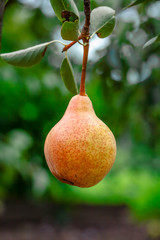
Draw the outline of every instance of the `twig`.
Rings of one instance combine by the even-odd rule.
[[[82,34],[81,32],[83,38],[89,38],[89,34],[90,20],[90,15],[91,11],[90,6],[90,0],[84,0],[84,7],[85,19],[85,23],[82,30]]]
[[[77,41],[74,41],[67,45],[63,48],[62,52],[65,52],[66,51],[80,40],[82,39],[82,36],[80,35]]]

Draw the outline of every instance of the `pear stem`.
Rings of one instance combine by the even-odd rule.
[[[82,41],[84,42],[83,50],[84,48],[83,58],[82,71],[81,78],[80,91],[80,95],[84,96],[86,95],[85,90],[85,86],[86,70],[88,58],[89,46],[89,41],[87,42]]]
[[[90,31],[89,26],[90,28],[90,15],[91,11],[90,6],[90,0],[84,0],[84,7],[85,19],[85,23],[82,30],[81,34],[83,41],[84,46],[83,47],[84,52],[83,53],[83,58],[82,69],[81,80],[80,91],[80,95],[84,96],[86,95],[85,90],[85,86],[86,70],[88,58],[89,48]]]

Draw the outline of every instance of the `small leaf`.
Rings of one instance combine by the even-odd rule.
[[[63,3],[63,1],[61,0],[56,1],[58,0],[50,0],[52,7],[56,15],[61,22],[63,21],[63,18],[61,17],[61,13],[64,9],[65,10]]]
[[[155,37],[146,42],[144,46],[142,47],[145,48],[156,42],[160,42],[160,35],[159,35]]]
[[[99,38],[104,38],[109,36],[112,32],[115,26],[115,17],[112,17],[100,30],[96,33]]]
[[[64,3],[65,8],[71,12],[73,12],[79,19],[79,12],[77,7],[74,1],[75,0],[63,0],[63,5]]]
[[[138,0],[134,1],[125,8],[130,8],[130,7],[138,5],[146,1],[147,0]]]
[[[66,19],[62,18],[62,11],[68,10],[70,12],[75,14],[77,20],[78,18],[79,20],[79,13],[75,3],[74,0],[50,0],[51,4],[56,15],[61,22],[62,22]]]
[[[103,6],[104,7],[99,7],[94,9],[91,13],[91,32],[93,36],[96,33],[102,32],[100,31],[102,30],[104,36],[104,30],[101,29],[104,27],[108,28],[106,27],[107,24],[112,18],[115,14],[115,10],[114,10],[111,8]],[[113,27],[113,23],[112,21],[112,25]],[[106,35],[108,36],[107,33]]]
[[[79,21],[77,20],[73,22],[67,22],[67,21],[63,23],[61,30],[61,35],[64,40],[76,41],[78,39],[79,31]]]
[[[8,2],[8,0],[5,0],[5,6]]]
[[[56,41],[51,41],[46,43],[40,44],[33,47],[28,48],[26,49],[13,52],[4,54],[0,54],[0,57],[8,63],[14,65],[14,66],[25,67],[30,67],[36,64],[41,61],[41,60],[45,54],[46,51],[48,46],[49,45],[57,41],[55,40]]]
[[[73,71],[70,61],[69,62],[68,58],[65,57],[62,63],[61,67],[60,72],[62,79],[63,80],[66,87],[71,93],[76,94],[78,93],[77,83],[76,83],[74,78]]]
[[[142,3],[150,3],[154,1],[160,1],[158,0],[136,0],[134,1],[125,8],[123,9],[125,9],[138,5]]]
[[[74,13],[67,10],[63,10],[65,11],[62,11],[61,15],[63,19],[64,17],[64,21],[62,22],[69,21],[73,22],[78,19],[79,20],[75,14]]]

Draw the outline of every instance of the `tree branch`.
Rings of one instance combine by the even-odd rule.
[[[62,52],[64,52],[68,50],[70,48],[80,40],[82,39],[82,36],[80,35],[77,41],[74,41],[67,45],[63,48]]]
[[[85,23],[83,27],[82,31],[81,35],[82,33],[83,38],[89,38],[89,33],[90,19],[90,15],[91,11],[90,6],[90,0],[84,0],[84,7],[85,19]]]
[[[5,6],[5,0],[0,0],[0,52],[1,50],[1,40],[2,30],[3,18]]]

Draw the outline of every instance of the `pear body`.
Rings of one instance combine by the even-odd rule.
[[[46,160],[50,170],[54,176],[62,182],[81,187],[89,187],[93,186],[102,180],[104,177],[110,170],[115,160],[116,154],[116,144],[115,139],[111,131],[96,115],[93,109],[92,104],[88,96],[76,95],[71,99],[64,115],[60,121],[52,128],[47,137],[45,142],[44,151]]]

